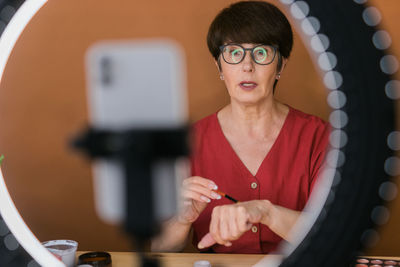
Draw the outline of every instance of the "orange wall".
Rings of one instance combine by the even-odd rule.
[[[0,152],[6,156],[2,167],[8,187],[22,216],[40,240],[67,238],[77,240],[80,244],[80,250],[129,250],[129,241],[117,227],[106,225],[98,219],[94,211],[92,183],[89,162],[71,151],[67,145],[68,139],[87,123],[87,113],[85,89],[84,56],[87,48],[98,40],[109,39],[127,39],[168,37],[178,41],[183,47],[186,53],[190,120],[194,121],[213,112],[227,103],[228,98],[213,61],[207,49],[205,40],[208,26],[219,10],[234,1],[229,0],[207,1],[150,0],[146,1],[118,0],[111,1],[100,0],[80,0],[78,5],[68,0],[51,1],[37,14],[21,36],[8,63],[0,88]],[[326,102],[326,91],[299,36],[296,33],[293,54],[277,88],[277,96],[280,100],[304,111],[327,119],[329,112]],[[400,3],[396,0],[373,1],[382,12],[385,24],[393,38],[393,47],[400,42],[400,36],[395,30],[395,11],[400,9]],[[271,1],[279,6],[279,1]],[[398,55],[399,49],[393,51]]]
[[[397,199],[388,204],[391,213],[390,218],[387,224],[380,228],[380,237],[376,245],[368,251],[368,255],[386,255],[388,256],[393,255],[400,256],[400,233],[399,229],[400,221],[400,197],[397,197]],[[370,4],[378,8],[378,9],[382,15],[382,28],[388,31],[392,39],[392,44],[388,51],[400,59],[400,31],[398,30],[399,20],[400,2],[396,0],[383,1],[375,0],[370,0]],[[398,131],[400,124],[400,112],[398,100],[396,104],[397,114],[396,122]],[[400,73],[397,71],[394,78],[400,81]],[[395,177],[394,182],[397,182],[399,189],[399,177]]]

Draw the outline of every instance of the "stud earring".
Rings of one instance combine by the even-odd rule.
[[[223,80],[224,80],[224,78],[223,74],[220,74],[220,79]]]
[[[276,77],[277,80],[279,80],[281,75],[279,72]]]

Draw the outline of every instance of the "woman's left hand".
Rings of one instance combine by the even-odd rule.
[[[242,202],[230,205],[224,205],[215,207],[212,213],[210,225],[210,232],[204,236],[198,244],[198,248],[200,249],[214,245],[216,243],[227,246],[231,246],[232,245],[231,241],[236,240],[245,232],[251,229],[253,223],[259,223],[265,221],[268,216],[268,212],[272,204],[267,200],[251,200],[253,201]]]

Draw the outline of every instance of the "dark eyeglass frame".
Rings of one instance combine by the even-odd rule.
[[[220,55],[221,54],[224,61],[228,64],[234,65],[238,64],[242,62],[246,56],[246,51],[250,51],[250,54],[252,59],[256,64],[261,65],[267,65],[271,64],[274,60],[276,56],[278,50],[278,46],[273,45],[269,45],[261,44],[257,45],[252,48],[244,48],[242,45],[234,43],[227,43],[229,44],[222,45],[219,47],[220,51]],[[244,55],[241,60],[236,63],[231,63],[229,62],[225,59],[223,51],[224,51],[225,47],[229,46],[232,45],[238,46],[243,49],[244,53]],[[272,60],[269,62],[264,64],[262,63],[258,63],[255,59],[254,54],[254,50],[261,46],[268,46],[272,48],[274,52],[274,54]]]

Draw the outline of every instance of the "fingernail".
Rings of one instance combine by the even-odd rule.
[[[212,201],[208,198],[204,196],[200,196],[200,198],[204,201],[208,203]]]
[[[199,250],[200,249],[203,249],[204,247],[202,243],[200,242],[198,245]]]
[[[224,245],[228,247],[232,246],[232,244],[233,243],[229,242]]]
[[[214,192],[211,192],[211,196],[214,198],[219,199],[221,199],[221,196],[218,194]]]
[[[218,189],[218,186],[212,183],[210,183],[209,186],[210,189],[214,190]]]

